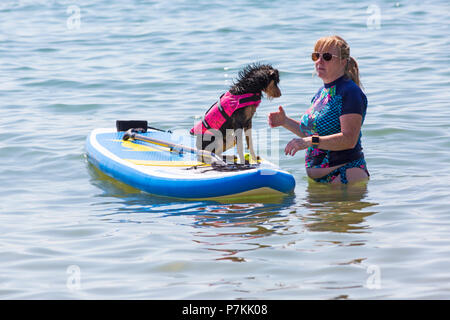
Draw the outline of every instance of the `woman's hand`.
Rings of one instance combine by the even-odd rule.
[[[279,106],[279,111],[270,113],[268,116],[268,118],[269,126],[273,128],[274,127],[283,126],[286,124],[287,118],[287,117],[282,107],[283,106]]]
[[[294,156],[297,151],[306,149],[307,148],[311,146],[311,143],[308,138],[296,138],[294,139],[293,139],[286,145],[285,150],[285,155],[289,155]]]

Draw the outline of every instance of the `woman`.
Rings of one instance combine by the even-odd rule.
[[[361,127],[364,121],[367,105],[367,98],[360,88],[359,72],[356,60],[350,56],[350,49],[345,40],[338,36],[320,38],[316,43],[312,55],[317,75],[323,80],[324,84],[313,98],[309,109],[304,113],[299,122],[287,116],[280,105],[279,111],[269,114],[269,126],[274,127],[282,126],[300,137],[292,140],[285,146],[285,154],[293,156],[299,150],[307,149],[305,156],[305,165],[308,176],[318,182],[344,184],[365,180],[369,177],[361,144]]]

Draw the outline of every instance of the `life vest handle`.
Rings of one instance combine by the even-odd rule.
[[[206,120],[206,116],[213,107],[217,104],[219,110],[223,116],[227,116],[224,118],[228,119],[229,117],[225,112],[222,107],[221,104],[221,98],[226,94],[224,93],[219,97],[218,101],[213,103],[210,107],[205,113],[204,118],[203,116],[202,122],[203,126],[208,130],[212,128]]]
[[[205,113],[205,116],[214,106],[215,105],[217,104],[215,103],[219,103],[220,106],[220,99],[226,94],[224,93],[219,97],[218,101],[213,103],[210,107]]]

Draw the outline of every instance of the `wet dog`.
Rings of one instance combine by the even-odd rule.
[[[278,86],[280,80],[278,70],[267,64],[252,64],[247,66],[239,72],[237,80],[233,84],[226,93],[221,96],[218,101],[211,106],[206,113],[202,121],[198,122],[191,130],[191,134],[196,135],[196,145],[197,149],[206,150],[220,156],[225,151],[236,145],[240,163],[245,163],[243,143],[243,137],[245,134],[247,146],[252,160],[256,161],[257,157],[254,150],[251,133],[252,125],[252,119],[261,100],[263,91],[269,100],[281,96],[281,92]],[[207,162],[203,157],[200,161]]]

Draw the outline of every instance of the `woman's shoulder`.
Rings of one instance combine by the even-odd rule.
[[[341,82],[337,89],[338,93],[343,99],[343,107],[342,114],[351,113],[355,113],[364,114],[366,110],[368,102],[366,96],[360,87],[351,79],[345,77]]]
[[[347,92],[355,92],[364,94],[364,92],[362,90],[352,79],[345,76],[343,76],[338,83],[338,88],[340,91]]]
[[[346,77],[344,77],[340,82],[337,89],[337,93],[343,97],[348,97],[359,98],[367,102],[367,98],[365,94],[361,88],[351,79]]]

